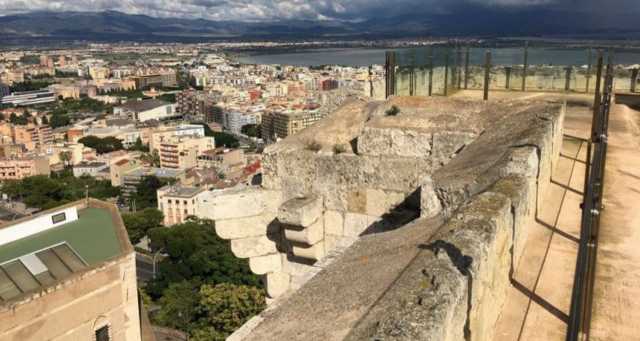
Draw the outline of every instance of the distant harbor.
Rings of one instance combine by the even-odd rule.
[[[386,49],[348,48],[336,49],[312,49],[283,52],[266,49],[262,51],[254,51],[235,56],[235,60],[244,64],[273,64],[303,66],[338,65],[351,66],[366,66],[374,64],[384,64]],[[544,48],[537,47],[528,49],[528,63],[532,65],[571,65],[580,66],[589,64],[589,53],[587,49],[569,48]],[[508,47],[510,48],[470,48],[470,64],[475,65],[483,64],[486,51],[490,50],[492,54],[492,64],[497,65],[518,65],[523,64],[523,48]],[[412,57],[414,63],[418,65],[426,65],[429,53],[429,48],[416,48],[414,49],[397,49],[401,56],[400,64],[410,64]],[[640,52],[636,51],[617,51],[614,55],[614,63],[628,65],[640,64]],[[443,65],[448,49],[450,62],[454,63],[457,56],[454,49],[441,47],[433,48],[434,65]],[[595,62],[596,54],[594,50],[591,54],[592,62]]]

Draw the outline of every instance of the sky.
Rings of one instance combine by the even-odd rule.
[[[360,21],[385,16],[395,16],[420,13],[431,14],[451,14],[469,7],[485,7],[490,10],[508,10],[525,11],[535,9],[566,9],[573,11],[618,13],[640,12],[640,0],[0,0],[0,15],[9,15],[41,10],[52,11],[98,11],[113,10],[131,14],[141,14],[157,17],[198,18],[214,20],[267,21],[294,19]]]

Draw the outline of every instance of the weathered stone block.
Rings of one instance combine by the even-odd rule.
[[[325,211],[324,216],[324,226],[325,234],[330,234],[339,236],[343,235],[344,218],[342,213],[337,211]]]
[[[290,287],[290,275],[282,272],[275,272],[267,274],[266,279],[266,285],[267,293],[271,298],[275,298],[280,296],[286,292]]]
[[[347,212],[345,215],[344,230],[344,236],[356,237],[360,236],[367,228],[377,222],[381,218],[360,214]]]
[[[444,131],[433,134],[432,158],[431,160],[435,166],[447,164],[455,154],[465,147],[467,145],[474,141],[476,134],[472,133],[448,131]]]
[[[252,272],[258,275],[263,275],[269,273],[276,272],[280,272],[282,269],[282,259],[279,253],[269,255],[250,258],[249,262],[250,268]]]
[[[382,216],[398,206],[406,199],[407,195],[402,192],[387,191],[376,189],[366,189],[366,208],[364,213],[370,216]]]
[[[436,193],[433,181],[431,177],[427,177],[423,179],[422,184],[420,190],[420,201],[421,217],[426,218],[430,218],[436,216],[442,212],[442,206],[439,198]]]
[[[205,192],[200,198],[198,206],[198,216],[214,220],[218,220],[242,218],[261,215],[266,212],[275,212],[282,200],[282,193],[278,191],[274,191],[264,190],[257,187],[252,188],[232,189],[228,190]]]
[[[256,237],[241,239],[236,239],[231,241],[231,247],[232,251],[236,257],[241,258],[246,258],[257,257],[272,254],[277,252],[276,244],[266,236]]]
[[[357,241],[357,237],[350,237],[339,235],[335,235],[327,234],[324,239],[325,247],[325,251],[328,253],[336,249],[342,249],[347,248]]]
[[[264,215],[243,218],[220,220],[215,220],[215,229],[217,234],[220,238],[229,240],[263,236],[268,234],[269,230],[274,228],[275,214],[262,214]]]
[[[282,204],[278,211],[278,220],[283,223],[290,225],[302,226],[305,227],[309,226],[317,220],[322,215],[322,199],[314,195],[309,196],[291,199]]]
[[[401,156],[425,158],[428,157],[431,151],[431,145],[432,137],[430,133],[412,129],[383,128],[365,127],[363,135],[358,138],[358,152],[364,155],[385,156],[391,155],[394,156]]]
[[[319,260],[323,258],[325,254],[324,242],[320,242],[310,246],[299,244],[293,245],[292,250],[293,254],[297,257],[314,260]]]
[[[309,245],[313,245],[321,241],[324,237],[324,222],[322,218],[318,219],[308,227],[295,226],[291,225],[284,225],[285,238],[290,241],[302,243],[305,243]]]

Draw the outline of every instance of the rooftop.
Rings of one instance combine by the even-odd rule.
[[[152,99],[147,100],[137,100],[129,101],[120,106],[128,110],[136,112],[141,112],[150,110],[166,105],[171,104],[160,100]]]
[[[0,255],[0,302],[5,302],[52,285],[74,274],[97,266],[122,254],[130,248],[121,222],[106,204],[92,200],[87,208],[78,203],[54,209],[7,224],[0,227]]]

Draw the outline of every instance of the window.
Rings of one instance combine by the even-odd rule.
[[[63,211],[62,213],[56,214],[51,217],[52,219],[52,223],[55,224],[62,222],[66,220],[66,215]]]
[[[109,333],[109,329],[108,325],[103,327],[95,331],[95,333],[96,341],[110,341]]]

